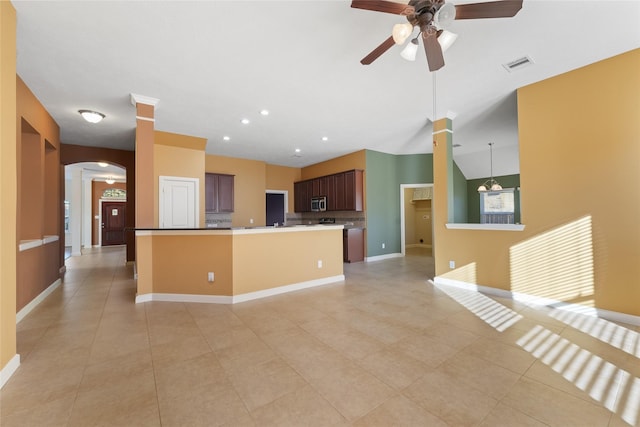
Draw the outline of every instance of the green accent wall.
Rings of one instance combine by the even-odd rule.
[[[458,221],[456,222],[480,223],[480,196],[477,190],[479,186],[489,179],[489,177],[486,178],[476,179],[466,181],[467,195],[467,217],[466,221]],[[520,188],[520,174],[513,175],[494,177],[502,186],[504,188]],[[515,214],[515,223],[521,223],[520,204],[520,191],[518,190],[514,192]]]
[[[433,183],[433,154],[401,155],[396,155],[366,150],[366,199],[367,221],[367,257],[397,253],[401,253],[400,216],[400,184],[406,184]],[[382,250],[382,243],[386,245]]]
[[[468,217],[468,207],[469,203],[468,194],[468,184],[466,178],[454,160],[452,169],[453,175],[452,174],[453,188],[453,221],[456,223],[465,223],[469,222]]]

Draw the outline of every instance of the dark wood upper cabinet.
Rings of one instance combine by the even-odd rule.
[[[357,211],[362,211],[364,206],[363,181],[363,170],[353,170],[335,174],[298,182],[294,183],[294,208],[295,212],[309,212],[311,207],[311,197],[325,196],[327,199],[327,211],[342,211],[346,210]]]
[[[208,213],[230,213],[234,211],[234,176],[232,175],[211,173],[205,173],[205,211]]]

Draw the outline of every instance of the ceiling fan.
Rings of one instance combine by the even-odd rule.
[[[506,0],[454,5],[443,0],[410,0],[408,4],[405,4],[382,0],[352,0],[351,8],[356,8],[405,16],[408,22],[394,26],[393,34],[386,40],[360,61],[364,65],[370,64],[395,44],[402,44],[413,32],[415,26],[419,28],[418,36],[410,41],[414,56],[417,49],[419,35],[421,34],[430,71],[436,71],[444,66],[443,49],[438,39],[449,24],[455,19],[472,19],[514,17],[522,7],[523,0]]]

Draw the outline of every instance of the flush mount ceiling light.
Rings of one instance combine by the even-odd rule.
[[[95,111],[87,110],[78,110],[79,113],[87,122],[92,123],[97,123],[101,121],[105,118],[105,115],[101,113]]]
[[[115,183],[115,180],[110,176],[104,181],[108,184],[111,185]]]
[[[108,163],[104,162],[98,162],[98,165],[103,168],[107,167],[108,165]]]
[[[477,189],[478,192],[495,191],[499,191],[503,189],[501,185],[493,178],[493,174],[492,163],[493,165],[492,156],[492,149],[493,143],[487,143],[490,147],[490,179],[486,181],[481,185]]]

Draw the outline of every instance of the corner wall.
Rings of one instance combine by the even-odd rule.
[[[640,97],[640,78],[640,50],[635,50],[519,89],[518,96],[522,222],[527,228],[522,232],[446,229],[447,208],[437,192],[446,187],[447,177],[441,173],[436,174],[436,202],[435,209],[436,275],[515,292],[640,316],[640,288],[637,281],[640,276],[640,228],[637,223],[640,216],[640,169],[637,162],[640,157]],[[435,153],[434,162],[439,165],[443,160],[442,153]],[[457,269],[449,270],[448,261],[456,260]]]
[[[0,210],[0,388],[15,370],[19,363],[19,357],[16,352],[16,255],[17,237],[16,233],[17,187],[17,164],[16,142],[17,138],[16,119],[16,12],[10,2],[2,1],[0,5],[0,55],[2,62],[0,69],[0,199],[2,203]]]

